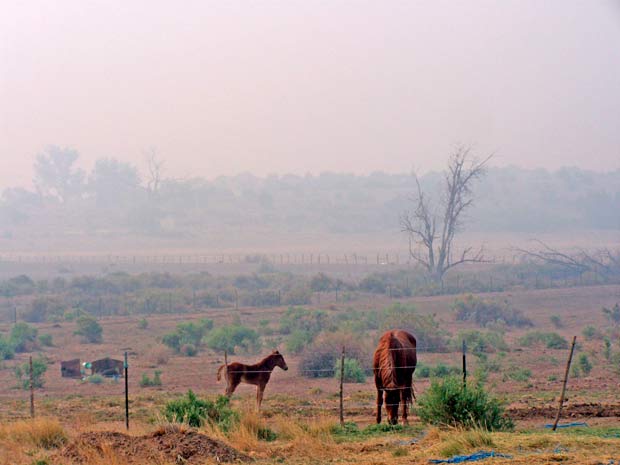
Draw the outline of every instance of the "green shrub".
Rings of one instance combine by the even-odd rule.
[[[547,348],[554,349],[564,349],[568,348],[568,342],[565,338],[554,332],[548,332],[532,331],[518,339],[520,346],[529,347],[536,344],[544,344]]]
[[[429,378],[431,375],[431,367],[425,364],[420,363],[418,362],[416,369],[414,373],[417,377],[422,378]]]
[[[296,331],[302,331],[314,338],[320,332],[328,328],[329,320],[328,316],[323,310],[313,310],[295,307],[289,307],[280,320],[280,333],[286,335],[291,334]]]
[[[499,401],[489,395],[481,385],[468,385],[465,389],[461,380],[457,377],[448,377],[440,382],[433,381],[429,389],[422,394],[418,400],[417,415],[426,423],[437,425],[454,426],[469,428],[483,428],[491,431],[500,430],[510,430],[514,427],[512,421],[504,415],[504,410]]]
[[[202,426],[206,423],[219,427],[224,431],[228,431],[238,420],[238,414],[229,407],[229,399],[225,396],[218,396],[215,401],[204,399],[199,399],[190,389],[185,397],[170,401],[165,406],[163,412],[164,417],[169,421],[186,423],[191,426],[196,427]]]
[[[184,353],[191,356],[196,355],[204,337],[213,326],[213,321],[208,319],[202,319],[197,322],[184,322],[177,325],[176,330],[163,336],[162,343],[173,349],[178,353]]]
[[[160,379],[161,371],[159,370],[155,370],[153,377],[153,379],[150,378],[147,373],[143,373],[141,378],[139,384],[142,387],[161,386],[162,384],[161,377]]]
[[[515,309],[507,302],[500,303],[479,298],[470,294],[466,296],[456,299],[453,305],[457,321],[472,321],[480,326],[484,327],[492,324],[503,323],[508,326],[521,327],[533,326],[532,321],[526,317],[520,310]]]
[[[298,354],[304,350],[313,340],[313,335],[309,331],[297,329],[290,334],[285,343],[287,351],[294,354]]]
[[[488,331],[484,332],[476,330],[467,330],[459,332],[456,338],[453,347],[456,350],[460,350],[463,339],[464,340],[469,351],[474,354],[489,353],[499,351],[504,351],[508,350],[508,346],[505,341],[502,333],[495,331]]]
[[[557,329],[559,329],[563,327],[563,323],[560,316],[558,315],[552,315],[550,318],[550,320],[553,326]]]
[[[143,318],[138,321],[138,325],[137,325],[139,329],[147,329],[148,327],[148,320],[145,318]]]
[[[13,345],[10,340],[0,335],[0,360],[8,360],[13,358],[15,354],[15,350]]]
[[[197,355],[198,353],[198,349],[195,345],[191,344],[185,344],[180,348],[179,353],[181,354],[188,357],[193,357]]]
[[[38,347],[37,340],[38,330],[24,322],[18,322],[13,327],[10,334],[9,340],[14,349],[15,352],[30,352]]]
[[[33,386],[36,388],[42,388],[44,384],[43,374],[47,371],[47,362],[43,357],[38,357],[32,359],[32,370]],[[20,365],[16,366],[14,371],[17,379],[21,385],[22,388],[26,390],[30,388],[30,370],[29,361]]]
[[[100,324],[96,320],[95,318],[87,314],[83,314],[78,317],[77,321],[77,325],[78,329],[74,334],[81,335],[84,340],[89,343],[98,343],[102,342],[102,336],[103,330]]]
[[[604,343],[604,347],[603,352],[604,358],[608,361],[610,361],[611,357],[611,342],[610,338],[606,336],[603,341]],[[1,353],[1,348],[0,351]]]
[[[208,347],[217,351],[226,351],[231,354],[234,354],[237,347],[247,351],[251,349],[255,350],[259,348],[259,336],[257,332],[251,329],[241,325],[230,325],[220,327],[214,330],[205,338],[205,342]]]
[[[366,375],[363,369],[357,360],[345,357],[344,366],[343,381],[347,383],[364,383],[366,379]],[[342,360],[338,359],[334,368],[334,376],[338,379],[340,378],[341,368],[341,361]]]
[[[399,303],[395,303],[379,314],[379,326],[382,331],[398,328],[408,331],[416,337],[417,346],[426,351],[433,352],[444,352],[448,350],[448,333],[441,329],[440,325],[435,319],[434,315],[420,315],[417,310],[413,305],[404,305]]]
[[[530,369],[516,366],[512,366],[506,371],[505,375],[509,378],[515,381],[524,382],[528,381],[532,377],[532,373]]]
[[[39,343],[43,346],[49,347],[53,346],[52,334],[41,334],[39,337]]]
[[[88,376],[87,381],[92,384],[98,385],[103,383],[104,382],[104,378],[102,375],[98,374],[95,374]]]
[[[587,325],[582,331],[582,334],[586,340],[592,340],[601,336],[600,332],[595,327],[591,325]]]
[[[282,296],[282,304],[287,305],[306,305],[311,303],[312,295],[311,290],[304,286],[298,286],[292,288]]]
[[[372,353],[372,348],[367,339],[360,338],[358,334],[340,331],[332,333],[323,333],[319,334],[313,343],[302,353],[299,366],[300,374],[305,377],[313,378],[324,377],[333,377],[335,364],[341,355],[342,347],[345,346],[346,358],[357,360],[362,368],[365,370],[371,369]]]
[[[579,367],[580,371],[584,373],[587,376],[591,371],[593,367],[593,366],[588,357],[585,353],[581,353],[579,357],[577,363],[578,368]]]

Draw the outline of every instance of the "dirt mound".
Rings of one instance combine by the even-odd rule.
[[[93,432],[83,433],[59,452],[61,458],[68,459],[75,463],[87,463],[90,457],[112,454],[122,456],[128,463],[154,463],[169,462],[187,464],[203,464],[208,458],[216,462],[246,462],[252,460],[246,455],[241,453],[221,442],[195,431],[175,428],[171,429],[162,429],[145,436],[132,436],[117,432]]]
[[[571,404],[563,406],[562,415],[563,418],[582,418],[605,417],[620,417],[620,404],[578,403],[580,404]],[[507,415],[515,419],[525,419],[539,417],[554,418],[557,412],[557,405],[549,405],[545,406],[528,406],[507,408]]]

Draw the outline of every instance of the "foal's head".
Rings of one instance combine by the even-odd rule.
[[[278,350],[273,350],[270,356],[275,366],[277,366],[286,371],[288,368],[283,356],[280,354]]]

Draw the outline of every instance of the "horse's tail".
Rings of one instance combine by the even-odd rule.
[[[224,369],[226,365],[221,365],[218,370],[217,373],[217,381],[220,381],[221,379],[221,373],[223,369]]]

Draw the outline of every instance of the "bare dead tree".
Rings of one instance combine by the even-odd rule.
[[[148,171],[147,176],[147,191],[150,195],[154,195],[158,193],[161,184],[164,161],[159,158],[157,152],[154,148],[151,148],[146,151],[147,167]]]
[[[587,272],[591,272],[603,277],[609,277],[620,276],[620,252],[614,252],[607,248],[602,248],[592,251],[587,251],[583,249],[578,249],[572,252],[563,252],[539,240],[534,240],[538,247],[533,249],[529,249],[515,248],[515,250],[525,256],[547,264],[558,266],[567,270],[580,274]]]
[[[418,177],[414,174],[417,192],[412,201],[416,207],[411,211],[405,211],[400,219],[401,230],[408,235],[410,256],[416,262],[423,266],[436,282],[442,282],[445,274],[449,269],[464,263],[479,263],[485,261],[483,248],[466,247],[455,259],[452,253],[454,238],[462,227],[465,212],[473,205],[474,199],[472,184],[486,173],[486,164],[492,156],[480,161],[471,154],[471,148],[464,146],[458,146],[450,157],[447,170],[444,174],[444,185],[443,196],[437,210],[433,208],[431,201],[422,189]]]

